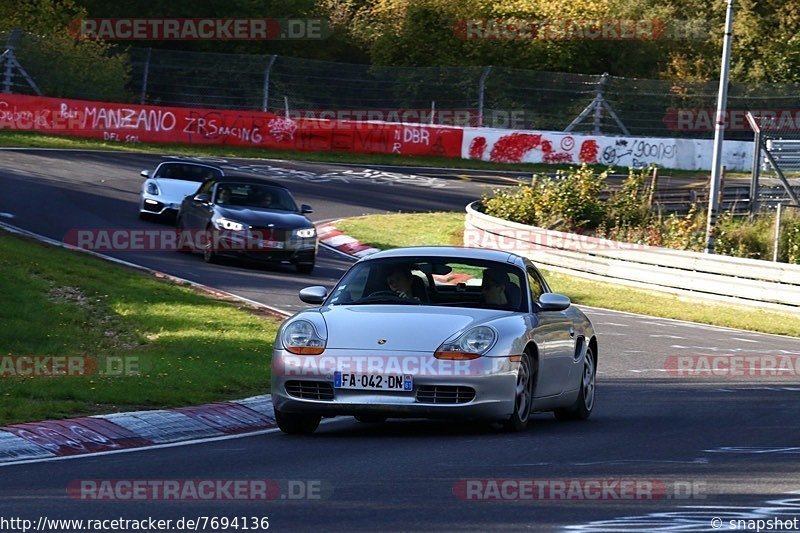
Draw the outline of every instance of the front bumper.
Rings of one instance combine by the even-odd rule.
[[[175,215],[179,210],[182,202],[171,202],[167,201],[162,197],[153,196],[145,193],[141,195],[140,204],[139,208],[141,213],[156,215]]]
[[[276,409],[289,413],[306,413],[326,416],[371,414],[389,417],[469,419],[482,420],[505,420],[513,412],[514,394],[519,364],[506,357],[482,357],[469,361],[444,361],[435,359],[431,353],[405,352],[401,355],[388,353],[356,354],[352,351],[330,350],[319,356],[302,356],[290,354],[281,348],[273,351],[272,374],[272,400]],[[387,376],[397,372],[385,372],[380,369],[401,368],[403,374],[411,375],[414,387],[409,391],[376,391],[333,388],[334,371],[376,374]],[[312,394],[299,394],[299,390],[312,391]],[[436,390],[444,400],[443,404],[437,399]],[[315,389],[321,392],[315,396]]]
[[[249,259],[253,261],[272,262],[314,263],[318,245],[316,237],[306,238],[293,237],[285,240],[276,241],[266,240],[254,237],[245,232],[239,234],[232,232],[221,232],[217,237],[215,244],[217,254]]]

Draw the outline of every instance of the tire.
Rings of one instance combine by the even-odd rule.
[[[322,416],[316,415],[289,413],[285,413],[276,409],[275,413],[277,425],[282,432],[292,435],[306,435],[311,434],[317,429]]]
[[[192,251],[192,247],[186,244],[182,244],[182,235],[185,229],[182,227],[183,221],[179,218],[176,222],[176,251],[183,253],[188,253]]]
[[[571,406],[567,408],[562,408],[554,410],[555,417],[559,420],[583,420],[588,419],[592,412],[595,404],[596,380],[596,360],[591,348],[592,347],[588,347],[584,360],[584,364],[579,393],[575,403]]]
[[[534,387],[537,375],[537,371],[530,355],[526,351],[522,356],[518,373],[514,394],[514,409],[511,415],[504,423],[504,429],[513,432],[519,432],[525,430],[529,421],[532,408]]]
[[[365,424],[379,424],[384,423],[387,419],[387,417],[379,415],[358,415],[354,417],[358,421]]]
[[[297,272],[301,274],[311,274],[313,271],[315,267],[315,263],[301,263],[296,265]]]
[[[216,240],[215,235],[213,228],[209,226],[206,230],[208,233],[208,240],[205,244],[202,251],[204,262],[211,264],[215,264],[219,262],[219,257],[214,250],[214,244]]]

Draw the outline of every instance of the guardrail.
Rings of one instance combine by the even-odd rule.
[[[479,211],[480,202],[474,202],[466,207],[464,246],[490,248],[513,252],[527,257],[545,269],[592,279],[679,295],[770,309],[800,313],[800,266],[749,259],[654,247],[550,230],[516,223],[487,215]]]

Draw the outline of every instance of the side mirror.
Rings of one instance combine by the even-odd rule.
[[[150,176],[150,174],[148,170],[142,170],[140,173],[140,175],[146,178],[149,178]]]
[[[300,210],[301,210],[301,214],[309,214],[313,213],[313,210],[311,206],[307,204],[302,204]]]
[[[299,299],[304,302],[310,304],[321,304],[326,298],[328,293],[327,288],[320,286],[313,286],[302,289],[299,293]]]
[[[544,293],[539,298],[538,304],[541,309],[545,311],[563,311],[569,308],[571,304],[569,297],[555,293]]]
[[[200,193],[202,194],[197,194],[193,197],[193,201],[204,204],[209,204],[211,201],[211,197],[210,195],[205,193]]]

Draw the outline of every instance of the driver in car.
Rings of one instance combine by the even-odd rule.
[[[413,275],[408,267],[396,267],[391,271],[387,277],[387,283],[391,291],[401,297],[416,300],[422,302],[427,302],[427,297],[426,290],[421,280]]]
[[[221,188],[218,194],[217,203],[221,205],[230,204],[231,202],[231,191],[227,188]]]

